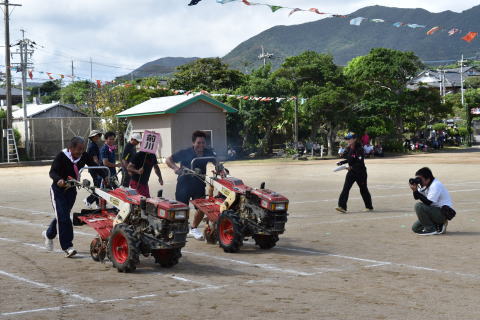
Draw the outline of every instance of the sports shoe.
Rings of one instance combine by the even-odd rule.
[[[195,239],[200,241],[204,240],[204,236],[203,235],[198,229],[199,228],[191,228],[189,232],[189,235],[194,237]]]
[[[347,214],[347,209],[340,207],[336,207],[338,208],[334,208],[341,213],[345,214],[346,212]]]
[[[424,228],[424,229],[416,234],[424,236],[432,235],[436,235],[440,233],[437,230],[433,229],[428,229]]]
[[[65,252],[65,257],[68,258],[72,257],[77,254],[77,251],[72,247],[71,247],[66,250],[64,250]]]
[[[47,251],[53,251],[54,247],[53,239],[49,239],[46,234],[46,231],[42,231],[42,235],[45,240],[45,247]]]
[[[374,210],[374,208],[366,208],[362,211],[365,212],[373,212]]]
[[[92,209],[92,204],[88,202],[87,198],[83,200],[83,202],[86,208],[88,209]]]
[[[445,234],[446,232],[447,227],[448,223],[448,220],[446,220],[443,224],[437,225],[436,226],[436,227],[438,234]]]

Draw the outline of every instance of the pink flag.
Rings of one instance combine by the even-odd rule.
[[[451,36],[455,34],[460,32],[460,30],[456,28],[453,28],[448,31],[449,36]]]
[[[300,11],[304,11],[303,10],[299,8],[297,8],[293,9],[289,14],[289,17],[296,12]]]
[[[316,8],[311,8],[307,11],[310,11],[321,15],[326,13],[321,12]]]
[[[429,35],[432,35],[433,34],[441,29],[439,26],[437,26],[432,28],[425,34]]]
[[[149,131],[148,130],[144,131],[140,148],[140,151],[144,151],[143,152],[155,154],[157,151],[160,141],[160,134],[153,131]]]

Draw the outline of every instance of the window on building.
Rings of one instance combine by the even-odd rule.
[[[206,144],[208,148],[212,148],[214,147],[213,142],[213,131],[211,130],[199,130],[206,134]]]

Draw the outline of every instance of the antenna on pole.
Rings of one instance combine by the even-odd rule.
[[[275,54],[266,52],[263,46],[263,44],[261,47],[262,51],[260,55],[258,57],[259,60],[262,60],[263,58],[263,62],[264,68],[266,65],[266,61],[267,59],[271,59],[275,56],[273,55]]]

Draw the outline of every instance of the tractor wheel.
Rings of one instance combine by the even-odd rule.
[[[206,225],[206,226],[204,229],[204,237],[207,243],[212,244],[216,244],[218,240],[218,238],[215,229],[210,226],[210,223]]]
[[[261,249],[270,249],[274,247],[275,247],[276,243],[279,239],[278,235],[261,235],[257,234],[253,236],[253,237],[257,246],[258,245]]]
[[[164,249],[156,250],[151,254],[155,257],[155,262],[161,265],[161,267],[168,268],[170,268],[177,264],[178,264],[180,257],[182,256],[180,247],[177,249]]]
[[[94,261],[100,262],[104,260],[106,255],[106,250],[104,246],[103,245],[102,239],[98,237],[96,237],[91,241],[90,248],[90,252],[91,256]]]
[[[112,231],[108,244],[108,257],[112,262],[114,267],[120,272],[133,272],[136,268],[136,266],[139,262],[139,241],[135,237],[133,228],[125,224],[121,223],[116,225]]]
[[[226,210],[220,215],[217,226],[217,231],[220,248],[221,246],[225,252],[233,253],[238,252],[240,248],[243,244],[243,238],[244,238],[242,225],[238,216],[235,212],[230,210]]]

